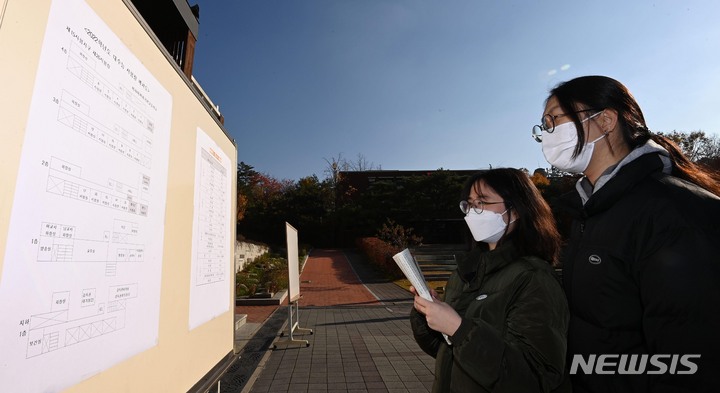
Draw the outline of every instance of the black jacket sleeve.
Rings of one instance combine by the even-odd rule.
[[[648,350],[654,354],[670,356],[661,362],[670,367],[664,372],[652,376],[650,382],[650,392],[676,392],[717,391],[720,381],[720,286],[717,280],[720,276],[720,256],[716,245],[720,238],[711,239],[696,227],[688,226],[668,225],[644,249],[650,252],[638,260],[634,275],[640,294],[643,307],[642,324]],[[677,365],[674,370],[669,369],[674,361]],[[675,217],[675,224],[683,218]],[[677,356],[678,360],[672,360],[672,356]]]
[[[415,340],[423,351],[432,357],[436,357],[440,345],[446,345],[441,333],[429,328],[426,318],[413,307],[410,314],[410,320],[413,333]]]

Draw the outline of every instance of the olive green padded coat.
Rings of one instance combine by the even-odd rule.
[[[553,268],[546,262],[536,257],[520,256],[509,241],[492,251],[474,250],[458,261],[458,268],[449,279],[443,300],[453,307],[462,318],[461,327],[449,338],[453,345],[448,345],[440,333],[429,328],[424,316],[413,308],[410,318],[415,340],[425,352],[436,358],[435,379],[432,391],[437,393],[462,392],[547,392],[555,390],[565,381],[564,374],[566,351],[566,339],[569,317],[566,299]]]

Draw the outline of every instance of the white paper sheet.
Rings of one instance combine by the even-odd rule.
[[[433,300],[432,296],[419,266],[409,250],[407,248],[393,256],[394,260],[411,284],[416,290],[419,296],[432,302]],[[448,345],[452,345],[448,335],[444,333],[442,333],[444,339]]]
[[[53,0],[51,7],[30,108],[12,209],[0,293],[0,391],[59,391],[158,344],[159,305],[172,98],[166,90],[85,2],[78,0]]]
[[[420,269],[409,250],[407,248],[393,256],[394,260],[411,284],[416,290],[419,295],[429,301],[433,301],[432,297]]]
[[[191,267],[191,277],[189,323],[189,329],[193,329],[229,310],[231,263],[231,235],[232,231],[231,192],[231,160],[221,149],[202,129],[197,128],[193,229],[193,245]]]

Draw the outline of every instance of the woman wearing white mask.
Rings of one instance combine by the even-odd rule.
[[[538,140],[549,163],[563,171],[582,174],[574,192],[564,197],[562,205],[574,216],[569,242],[562,254],[563,282],[571,313],[568,341],[568,364],[575,392],[672,392],[717,391],[720,381],[720,233],[720,178],[690,162],[671,141],[648,131],[641,109],[627,88],[614,79],[601,76],[588,76],[574,79],[554,87],[546,101],[541,124],[533,128],[533,136]]]
[[[471,233],[480,246],[458,260],[457,268],[448,281],[443,302],[434,294],[434,301],[428,301],[416,295],[410,321],[416,341],[425,352],[436,358],[434,392],[550,392],[563,385],[566,347],[566,332],[569,315],[566,300],[552,266],[558,256],[560,240],[550,208],[525,173],[517,169],[501,168],[481,172],[471,177],[464,188],[460,205]]]

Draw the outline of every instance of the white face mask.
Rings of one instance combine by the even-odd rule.
[[[577,129],[573,121],[556,126],[552,133],[544,133],[542,136],[542,150],[548,162],[555,167],[563,171],[573,173],[582,173],[587,169],[593,154],[595,143],[608,135],[604,134],[595,140],[585,144],[578,156],[573,157],[573,153],[578,141]],[[603,113],[599,112],[581,121],[583,123]]]
[[[507,211],[507,210],[501,214],[488,210],[484,210],[480,213],[477,213],[471,208],[465,217],[465,220],[475,240],[490,243],[497,243],[504,234],[507,225],[502,217]]]

